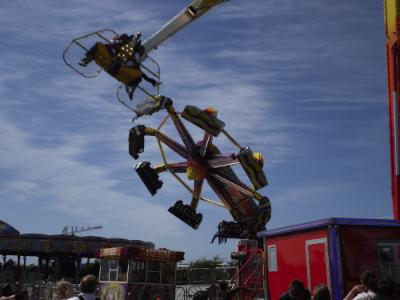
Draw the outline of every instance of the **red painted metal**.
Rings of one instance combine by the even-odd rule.
[[[302,281],[307,288],[308,284],[306,262],[306,241],[324,238],[328,237],[328,229],[322,229],[309,232],[305,232],[268,238],[266,242],[266,246],[275,245],[277,254],[277,271],[272,272],[268,272],[266,277],[268,286],[269,300],[278,300],[280,296],[288,290],[290,283],[293,279],[298,279]],[[328,283],[323,281],[317,283]],[[317,277],[320,278],[320,273]]]
[[[333,300],[342,300],[352,287],[360,283],[359,278],[361,273],[366,270],[373,270],[378,278],[382,276],[389,276],[396,284],[400,284],[400,221],[389,220],[339,219],[323,220],[301,224],[259,233],[259,238],[264,238],[267,260],[265,277],[269,300],[278,300],[281,295],[288,290],[290,282],[294,279],[299,279],[312,291],[316,284],[322,283],[330,288]],[[394,299],[400,299],[399,293]],[[272,257],[276,256],[276,262]]]
[[[387,71],[388,108],[389,116],[390,142],[391,174],[391,185],[393,208],[393,219],[400,220],[400,196],[399,192],[400,176],[399,160],[400,156],[399,141],[399,129],[400,124],[398,116],[399,116],[399,107],[400,103],[399,98],[399,57],[400,59],[398,20],[397,14],[399,5],[397,1],[385,1],[386,45]]]
[[[231,280],[231,282],[236,281],[236,286],[240,292],[237,296],[243,300],[252,300],[257,297],[262,297],[264,292],[263,289],[263,275],[262,271],[263,261],[263,254],[262,250],[258,248],[258,242],[255,240],[243,240],[238,242],[238,252],[236,253],[238,260],[238,267],[235,276]]]
[[[326,257],[327,257],[326,248],[326,243],[320,243],[308,245],[309,263],[310,280],[309,285],[310,290],[312,291],[316,285],[321,283],[328,284],[327,264]]]

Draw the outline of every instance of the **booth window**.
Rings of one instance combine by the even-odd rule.
[[[148,265],[147,282],[150,283],[160,283],[161,277],[161,262],[159,261],[148,260]]]
[[[130,277],[129,282],[141,283],[164,284],[175,284],[175,278],[176,262],[169,262],[153,260],[132,260],[130,266]]]
[[[276,272],[278,271],[277,256],[276,245],[272,245],[268,246],[268,268],[269,272]]]
[[[138,261],[132,260],[131,262],[130,271],[131,269],[130,276],[130,282],[138,282],[142,283],[146,282],[146,277],[147,261],[145,260],[136,260]]]
[[[122,282],[127,282],[128,265],[128,261],[126,260],[119,260],[103,259],[102,261],[101,259],[100,274],[100,281]]]
[[[176,263],[174,262],[170,262],[166,261],[168,262],[162,262],[161,265],[161,283],[166,284],[174,284],[175,282],[175,275]]]
[[[380,273],[390,277],[396,284],[400,284],[400,242],[384,242],[378,243],[379,261]]]

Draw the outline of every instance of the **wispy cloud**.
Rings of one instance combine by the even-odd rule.
[[[226,130],[242,144],[265,154],[267,175],[271,180],[271,186],[261,191],[271,197],[274,212],[272,224],[288,225],[275,222],[289,211],[299,211],[298,219],[325,216],[329,212],[340,214],[341,209],[361,204],[359,197],[370,204],[371,210],[363,206],[361,211],[369,215],[388,215],[390,204],[376,207],[375,197],[388,194],[386,172],[388,167],[386,134],[380,134],[386,123],[385,99],[384,42],[381,4],[358,1],[330,4],[315,0],[303,2],[273,0],[268,2],[258,1],[231,1],[219,6],[168,41],[152,54],[160,64],[163,84],[160,92],[173,99],[178,110],[189,104],[203,108],[212,106],[219,110],[219,118],[226,123]],[[201,229],[194,231],[167,213],[166,208],[179,198],[187,201],[191,197],[167,174],[161,174],[165,187],[152,199],[132,168],[135,163],[127,153],[127,140],[132,114],[116,102],[115,93],[118,84],[104,73],[92,80],[84,79],[64,65],[61,58],[62,51],[72,38],[103,28],[111,28],[119,32],[143,31],[143,36],[149,36],[183,8],[184,3],[177,1],[157,2],[124,0],[116,4],[103,0],[93,3],[77,0],[56,3],[44,0],[29,2],[19,0],[0,3],[0,34],[2,55],[0,59],[0,141],[1,196],[6,205],[3,215],[12,219],[23,209],[35,207],[19,222],[26,228],[45,230],[53,223],[79,222],[83,219],[95,223],[105,223],[106,235],[156,240],[157,245],[187,249],[193,256],[220,253],[227,257],[234,247],[232,243],[224,247],[208,246],[209,239],[221,219],[231,219],[227,210],[201,204],[199,210],[205,214]],[[140,160],[151,160],[153,164],[161,162],[154,139],[148,138]],[[163,119],[165,111],[137,121],[155,128]],[[215,142],[225,152],[238,151],[221,136]],[[179,139],[172,125],[167,124],[164,132]],[[200,131],[190,127],[199,137]],[[363,185],[372,190],[364,192]]]

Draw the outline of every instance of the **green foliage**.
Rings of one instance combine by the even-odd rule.
[[[224,263],[224,260],[220,257],[218,255],[211,258],[206,258],[206,257],[198,259],[189,263],[189,267],[192,268],[215,268],[221,266],[222,263]]]

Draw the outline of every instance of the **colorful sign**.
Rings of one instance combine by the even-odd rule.
[[[133,248],[133,257],[136,258],[140,259],[159,260],[164,260],[176,261],[183,260],[184,258],[184,254],[183,252],[179,252],[160,249],[138,248]]]
[[[129,257],[138,259],[142,259],[166,261],[179,261],[184,259],[184,252],[180,252],[163,249],[156,249],[141,247],[116,247],[112,248],[105,248],[99,249],[97,253],[97,257],[101,258],[112,257]]]

